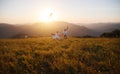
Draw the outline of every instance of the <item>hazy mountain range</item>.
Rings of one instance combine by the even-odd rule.
[[[17,25],[4,23],[0,23],[0,38],[9,38],[14,36],[18,34],[26,34],[31,36],[35,35],[36,36],[40,35],[38,36],[49,36],[52,34],[50,33],[55,33],[57,30],[61,35],[63,31],[68,25],[69,30],[68,28],[68,35],[73,36],[86,36],[84,35],[98,36],[103,33],[105,32],[109,32],[115,29],[120,29],[120,23],[101,23],[85,24],[79,24],[81,23],[76,24],[64,22],[55,22],[53,23],[48,23],[50,24],[44,23],[37,23],[31,24],[21,25]]]

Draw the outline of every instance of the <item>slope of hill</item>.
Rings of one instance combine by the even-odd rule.
[[[94,23],[90,24],[78,24],[80,25],[84,25],[84,26],[97,32],[99,33],[97,34],[100,34],[104,32],[110,32],[116,29],[120,29],[120,23]]]
[[[0,38],[7,38],[19,33],[21,31],[17,29],[19,29],[17,26],[9,24],[1,23],[0,26]]]
[[[23,25],[14,25],[10,24],[0,23],[0,38],[9,38],[17,34],[27,34],[31,36],[35,35],[36,36],[49,36],[52,34],[50,33],[55,33],[57,30],[61,35],[63,31],[67,26],[67,24],[69,28],[68,33],[68,35],[73,36],[83,36],[87,35],[98,36],[103,33],[105,32],[109,32],[115,29],[120,29],[120,23],[102,23],[86,24],[76,24],[64,22],[56,22],[52,23],[38,23]]]
[[[25,33],[23,34],[33,35],[48,36],[52,35],[51,34],[51,33],[55,33],[57,30],[61,35],[63,31],[67,26],[67,24],[69,28],[68,32],[70,36],[77,36],[90,35],[94,35],[94,31],[91,31],[93,30],[87,28],[83,26],[79,26],[71,23],[61,22],[55,22],[53,23],[46,24],[48,23],[44,24],[46,23],[37,23],[29,25],[18,25],[20,26],[16,25],[13,25],[7,24],[4,26],[2,25],[4,25],[2,22],[0,25],[0,38],[8,38],[13,36],[17,34],[21,34]]]

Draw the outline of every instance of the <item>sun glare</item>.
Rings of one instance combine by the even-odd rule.
[[[40,17],[40,21],[48,23],[46,22],[52,22],[56,20],[57,20],[57,15],[55,10],[49,8],[49,9],[44,10],[41,14]]]

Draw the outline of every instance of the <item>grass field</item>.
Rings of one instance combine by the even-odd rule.
[[[51,38],[47,37],[40,37],[42,38],[38,38],[20,39],[1,39],[0,42],[0,74],[116,74],[120,73],[120,38],[70,38],[66,40],[60,40],[62,41],[56,40],[52,40]]]

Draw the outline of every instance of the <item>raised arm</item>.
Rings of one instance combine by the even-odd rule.
[[[66,29],[67,31],[68,29],[68,24]]]

